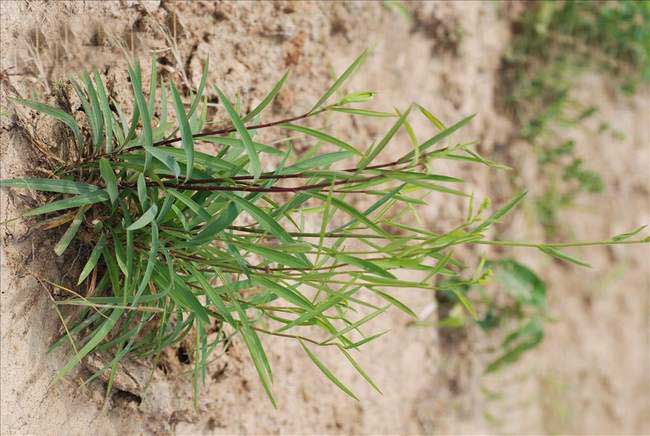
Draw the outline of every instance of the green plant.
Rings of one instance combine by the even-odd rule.
[[[536,273],[521,263],[513,259],[502,259],[484,262],[485,271],[478,280],[459,284],[458,279],[454,277],[442,281],[439,285],[437,295],[438,304],[446,314],[436,325],[443,329],[458,329],[476,325],[487,333],[503,335],[503,330],[507,330],[506,335],[497,351],[489,354],[492,360],[486,366],[485,373],[494,372],[509,364],[516,362],[522,355],[538,346],[544,337],[544,326],[549,319],[547,308],[546,284],[538,277]],[[464,304],[463,300],[471,300],[475,311],[473,318],[463,308]],[[454,292],[445,290],[450,282],[457,284]]]
[[[585,128],[583,121],[597,114],[598,108],[584,106],[571,95],[578,79],[584,71],[597,70],[610,75],[625,93],[633,93],[638,86],[650,82],[650,1],[587,2],[568,0],[530,3],[526,10],[513,26],[515,34],[512,45],[503,60],[505,106],[520,127],[520,136],[534,147],[539,158],[539,164],[549,176],[550,183],[535,201],[538,220],[545,227],[548,236],[554,236],[557,230],[557,212],[562,208],[570,206],[580,194],[602,192],[604,188],[600,175],[583,167],[583,160],[573,148],[574,142],[565,132],[567,127]]]
[[[397,297],[396,288],[454,292],[473,316],[477,315],[461,289],[485,277],[482,264],[472,278],[463,279],[464,264],[453,257],[453,247],[462,243],[533,247],[559,259],[585,265],[559,249],[563,247],[648,242],[628,237],[591,243],[541,244],[488,240],[483,233],[524,199],[524,192],[486,217],[487,202],[469,212],[452,231],[440,233],[410,223],[419,220],[416,208],[428,194],[468,196],[454,186],[463,180],[433,172],[428,164],[441,159],[499,167],[464,144],[433,147],[470,122],[472,115],[446,127],[419,104],[391,114],[353,106],[371,100],[373,92],[348,93],[327,104],[367,56],[365,52],[343,73],[307,113],[282,120],[261,123],[259,119],[286,81],[286,73],[255,108],[245,115],[216,85],[213,89],[231,119],[228,127],[207,129],[207,62],[198,88],[188,103],[183,102],[174,84],[158,81],[155,59],[146,97],[138,62],[128,66],[133,92],[132,106],[123,110],[108,94],[100,74],[83,74],[80,83],[72,82],[86,117],[81,120],[61,109],[31,100],[15,99],[19,103],[66,124],[71,136],[56,148],[37,147],[49,161],[51,178],[1,179],[0,186],[53,193],[44,204],[22,214],[24,218],[48,217],[37,223],[51,228],[70,223],[53,250],[60,256],[74,243],[87,246],[89,253],[73,290],[57,285],[70,296],[55,300],[55,308],[74,306],[80,308],[64,326],[67,333],[53,344],[52,349],[69,343],[75,353],[55,377],[60,380],[93,351],[109,352],[113,358],[90,379],[109,372],[108,391],[124,357],[152,358],[182,340],[192,341],[193,381],[196,392],[205,380],[208,356],[239,333],[271,401],[272,372],[260,336],[275,335],[298,341],[315,365],[346,394],[357,398],[319,359],[312,349],[316,346],[335,347],[372,386],[379,390],[350,353],[385,333],[364,333],[364,324],[393,306],[415,318],[414,312]],[[324,131],[296,123],[328,112],[333,116],[394,118],[394,124],[379,141],[364,151]],[[415,146],[412,151],[386,163],[374,163],[402,128]],[[440,131],[421,143],[408,120],[414,107]],[[286,135],[287,131],[316,142],[304,156],[296,154]],[[278,147],[256,141],[256,131],[274,128],[279,133]],[[220,146],[216,155],[196,151],[194,146],[201,142]],[[261,155],[278,160],[274,170],[263,171]],[[359,210],[352,203],[359,193],[371,201]],[[305,217],[321,218],[317,230],[306,228]],[[394,270],[411,270],[410,280],[398,279]],[[341,161],[356,158],[354,166],[340,168]],[[319,152],[325,143],[337,151]],[[167,113],[171,102],[175,115]],[[446,278],[436,286],[436,277]]]
[[[530,4],[524,13],[514,24],[516,36],[506,57],[506,66],[516,66],[509,72],[516,83],[521,83],[534,66],[539,69],[555,69],[554,74],[558,76],[578,72],[578,68],[598,68],[618,75],[624,89],[632,90],[643,81],[650,81],[650,1],[622,0],[607,2],[594,2],[570,0],[560,1],[546,0]]]
[[[505,301],[499,302],[483,293],[482,300],[486,302],[488,307],[483,317],[477,322],[484,331],[492,331],[503,323],[514,323],[514,327],[506,336],[501,345],[500,353],[488,364],[486,371],[491,372],[495,371],[510,363],[517,361],[522,354],[534,348],[540,344],[544,336],[544,325],[548,318],[547,309],[547,295],[546,284],[529,268],[513,259],[503,259],[488,263],[494,273],[494,281],[502,292],[508,297]]]

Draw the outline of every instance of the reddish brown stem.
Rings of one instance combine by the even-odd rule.
[[[309,112],[290,118],[250,126],[246,126],[246,130],[252,130],[271,127],[290,122],[292,122],[307,118],[322,112],[322,110],[314,112]],[[193,138],[198,138],[207,136],[228,134],[236,131],[236,127],[231,127],[208,131],[200,132],[192,135]],[[160,141],[153,144],[155,146],[165,146],[181,140],[181,137],[176,137]]]
[[[244,176],[223,177],[199,179],[191,179],[189,183],[194,184],[199,184],[221,182],[234,181],[251,180],[255,177],[251,175],[246,175]],[[302,178],[313,177],[309,172],[302,173],[281,175],[267,174],[263,174],[258,178],[263,180],[274,179],[285,179]],[[406,163],[404,162],[394,161],[388,163],[368,166],[364,169],[379,169]],[[354,168],[350,168],[339,170],[341,172],[355,172],[359,170],[359,168],[355,167]],[[168,176],[162,176],[160,177],[170,179],[175,177],[170,175]]]
[[[164,186],[174,188],[197,191],[216,191],[239,192],[299,192],[309,190],[325,188],[339,185],[363,182],[373,180],[383,176],[373,176],[354,180],[341,180],[333,183],[329,182],[293,187],[271,187],[267,188],[256,186],[207,186],[199,184],[179,184],[163,183]],[[149,182],[148,185],[157,187],[157,183]]]

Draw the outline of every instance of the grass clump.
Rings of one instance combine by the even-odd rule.
[[[335,347],[372,386],[380,390],[350,354],[385,333],[367,331],[366,324],[393,306],[416,319],[415,312],[400,300],[399,288],[455,294],[471,316],[478,316],[463,290],[484,280],[490,273],[484,262],[468,279],[463,262],[454,258],[453,248],[461,243],[532,247],[564,261],[585,265],[560,249],[593,243],[542,244],[487,240],[484,233],[524,199],[523,192],[489,215],[487,202],[473,209],[450,232],[438,233],[418,223],[417,209],[430,194],[471,197],[457,187],[463,180],[431,171],[431,162],[446,160],[499,167],[464,144],[441,146],[441,142],[470,122],[472,115],[446,127],[423,107],[414,104],[400,112],[380,112],[356,106],[373,98],[370,91],[337,96],[344,83],[363,63],[365,52],[341,75],[309,112],[286,119],[262,122],[260,118],[286,81],[286,74],[256,107],[246,114],[217,87],[213,87],[231,122],[224,128],[207,128],[207,62],[198,88],[185,103],[173,83],[159,82],[154,60],[150,84],[145,89],[139,63],[131,63],[128,68],[132,86],[132,105],[124,111],[108,94],[100,74],[86,75],[74,87],[86,117],[80,121],[61,109],[30,100],[15,101],[61,121],[70,132],[67,162],[50,155],[51,177],[1,180],[0,186],[52,192],[46,203],[24,213],[22,217],[44,219],[48,228],[68,225],[54,251],[63,256],[74,241],[88,246],[89,253],[73,290],[58,286],[70,295],[55,300],[55,307],[78,307],[65,324],[66,334],[53,344],[53,348],[69,344],[75,353],[56,375],[57,380],[67,375],[90,353],[100,351],[113,357],[90,378],[109,374],[109,391],[121,361],[127,357],[156,358],[166,348],[187,340],[194,344],[190,351],[196,392],[205,380],[208,356],[228,344],[237,333],[243,339],[262,384],[273,404],[272,371],[261,339],[269,334],[297,341],[322,373],[352,398],[356,395],[317,357],[317,347]],[[322,115],[393,118],[393,124],[379,141],[362,151],[328,132],[303,125],[300,121]],[[399,157],[377,163],[402,128],[413,143],[413,150]],[[420,143],[408,120],[417,110],[439,130]],[[312,139],[314,145],[305,155],[296,154],[286,133]],[[279,146],[258,142],[257,131],[275,128]],[[624,235],[595,245],[648,242]],[[318,216],[321,224],[316,231],[305,228],[305,217]],[[215,154],[200,152],[195,147],[202,142],[219,146]],[[360,194],[371,201],[359,210],[351,201]],[[269,155],[279,162],[272,171],[262,168]],[[397,271],[410,271],[407,279],[398,278]],[[318,151],[326,143],[337,151]],[[357,163],[342,167],[342,160]]]

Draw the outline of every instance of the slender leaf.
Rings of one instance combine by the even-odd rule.
[[[289,74],[288,70],[282,77],[274,86],[267,96],[250,112],[246,116],[241,119],[245,123],[253,119],[267,107],[273,100],[280,90],[284,84]]]
[[[72,115],[58,108],[34,101],[20,98],[16,98],[15,101],[22,105],[27,106],[37,111],[45,114],[63,123],[71,129],[74,135],[76,143],[80,146],[84,143],[83,142],[80,129],[76,121]]]
[[[359,155],[363,154],[354,147],[332,136],[314,129],[298,125],[290,124],[283,124],[279,126],[281,127],[290,130],[296,131],[316,138],[322,141],[335,145],[343,150]]]
[[[110,198],[112,204],[114,204],[119,196],[118,186],[116,177],[110,164],[107,159],[103,158],[99,162],[100,173],[102,178],[106,184],[106,190]]]
[[[334,94],[353,73],[363,64],[366,59],[368,55],[368,50],[364,50],[361,54],[341,75],[334,83],[323,95],[318,101],[312,108],[309,112],[313,112],[326,102],[330,96]]]
[[[306,346],[302,340],[299,341],[302,347],[307,354],[315,365],[322,371],[325,376],[344,392],[352,398],[358,401],[359,400],[354,393],[337,378],[324,364],[324,363],[319,360],[316,355],[311,352]]]
[[[106,89],[97,70],[95,69],[94,78],[97,89],[97,93],[103,116],[105,135],[106,133],[105,147],[106,153],[111,153],[113,150],[113,118]]]
[[[105,244],[105,236],[103,233],[99,240],[93,249],[78,279],[77,285],[81,284],[90,274],[94,270],[96,266]]]
[[[127,230],[131,231],[139,229],[144,227],[150,223],[155,219],[158,209],[156,205],[152,205],[141,217],[129,226],[128,225]]]
[[[104,191],[96,191],[65,199],[51,202],[39,207],[30,210],[22,215],[25,217],[34,216],[66,209],[107,201],[109,200],[108,194]]]
[[[54,179],[45,179],[32,178],[28,179],[8,179],[0,180],[0,187],[9,187],[36,190],[37,191],[51,192],[71,194],[87,194],[99,192],[100,188],[94,185],[66,180],[62,179],[58,180]]]
[[[551,256],[561,260],[565,261],[581,266],[591,268],[590,264],[586,262],[569,255],[555,248],[548,246],[542,246],[538,248],[544,253]]]
[[[221,102],[226,109],[235,128],[241,137],[250,160],[251,168],[254,179],[258,179],[261,174],[261,166],[258,155],[252,142],[250,135],[239,116],[232,106],[228,99],[219,88],[215,86],[215,89]]]
[[[56,245],[54,251],[57,256],[61,256],[65,251],[78,232],[79,229],[84,219],[86,209],[82,207],[77,212],[72,222],[64,234]]]

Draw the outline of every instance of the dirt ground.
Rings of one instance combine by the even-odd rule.
[[[236,342],[227,354],[215,358],[196,413],[185,367],[178,361],[167,375],[157,374],[148,395],[139,403],[127,395],[115,395],[105,409],[102,383],[81,386],[84,371],[52,387],[49,382],[65,361],[65,351],[44,354],[61,325],[49,297],[35,277],[60,280],[78,260],[55,258],[51,240],[17,221],[1,226],[1,431],[3,435],[58,434],[458,434],[650,434],[650,246],[573,251],[594,265],[593,270],[564,265],[531,251],[519,250],[513,254],[539,272],[548,285],[552,322],[541,347],[501,373],[483,376],[488,338],[473,328],[448,345],[434,327],[414,327],[396,310],[376,320],[376,327],[392,331],[368,346],[358,359],[383,390],[379,396],[349,366],[324,350],[320,354],[331,368],[361,399],[356,403],[328,383],[296,344],[274,338],[265,341],[276,381],[274,390],[279,406],[275,411],[266,398],[242,343]],[[379,91],[375,108],[405,107],[414,100],[431,109],[443,122],[452,123],[471,113],[478,113],[471,125],[454,136],[454,140],[478,140],[481,153],[508,161],[530,193],[541,192],[543,177],[528,146],[515,140],[515,126],[498,108],[499,64],[511,38],[510,22],[522,7],[519,3],[465,2],[409,3],[411,20],[378,2],[123,2],[72,2],[0,1],[0,71],[14,66],[0,93],[2,112],[8,111],[8,97],[16,93],[26,96],[33,90],[48,96],[48,87],[73,74],[96,66],[108,79],[109,92],[119,100],[129,98],[120,43],[146,61],[153,49],[171,76],[196,87],[202,63],[209,55],[212,70],[208,80],[232,95],[240,93],[244,107],[264,96],[287,67],[292,71],[289,84],[273,107],[273,118],[305,112],[328,86],[334,71],[340,72],[367,46],[373,53],[349,89]],[[633,98],[617,96],[606,77],[585,76],[577,92],[586,105],[595,104],[614,129],[625,133],[623,140],[596,133],[597,128],[572,131],[590,167],[602,173],[607,189],[605,194],[581,197],[577,206],[562,213],[566,238],[600,239],[650,223],[650,90],[644,89]],[[0,136],[2,179],[31,173],[38,159],[10,117],[2,116]],[[491,196],[498,205],[514,193],[506,175],[484,168],[447,164],[441,170],[463,177],[477,197]],[[500,238],[539,240],[544,236],[528,205],[497,228]],[[462,202],[434,196],[422,214],[434,230],[450,225],[467,209]],[[331,126],[341,137],[368,144],[387,127],[375,121]],[[14,216],[29,200],[2,191],[2,221]],[[411,292],[401,296],[417,313],[436,304],[432,294]],[[46,138],[53,138],[53,123],[40,123],[37,131]],[[160,28],[177,37],[172,51]],[[401,136],[394,147],[405,149],[408,142]],[[423,119],[414,130],[428,132]]]

